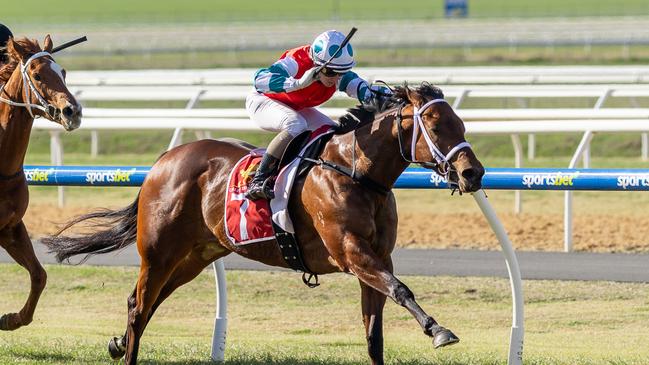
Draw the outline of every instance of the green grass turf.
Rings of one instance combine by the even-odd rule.
[[[244,21],[325,20],[338,19],[342,20],[363,19],[369,20],[406,19],[431,19],[443,17],[444,7],[444,0],[404,0],[400,1],[384,0],[367,0],[345,1],[336,0],[314,1],[286,0],[279,2],[266,3],[255,1],[217,0],[196,0],[183,2],[167,0],[141,0],[137,1],[117,0],[97,2],[80,0],[26,0],[20,2],[10,1],[4,2],[2,6],[3,21],[24,22],[76,23],[81,24],[133,22],[219,22]],[[547,0],[543,1],[531,0],[469,0],[469,16],[479,18],[483,17],[608,16],[636,16],[649,14],[649,4],[643,0]]]
[[[228,336],[225,356],[227,365],[348,365],[369,363],[360,311],[359,283],[351,275],[329,275],[321,277],[322,285],[315,289],[305,288],[297,274],[282,272],[251,272],[231,271],[227,273],[228,297]],[[649,286],[642,284],[567,281],[526,281],[524,285],[525,307],[525,338],[524,359],[526,365],[645,365],[649,354],[649,339],[645,333],[649,317]],[[80,266],[76,267],[47,265],[48,283],[31,325],[14,332],[4,332],[0,337],[0,364],[111,364],[106,349],[107,340],[124,332],[126,319],[126,298],[131,292],[137,276],[137,268]],[[420,305],[443,325],[453,330],[461,339],[461,343],[451,347],[435,350],[414,319],[405,309],[388,300],[384,313],[385,351],[387,363],[418,365],[497,365],[506,364],[511,320],[511,293],[507,279],[493,278],[401,277],[402,281],[413,291]],[[142,338],[139,361],[143,364],[208,364],[214,315],[214,284],[212,272],[208,271],[177,291],[160,306]],[[27,295],[29,275],[17,265],[0,264],[1,313],[18,309]]]

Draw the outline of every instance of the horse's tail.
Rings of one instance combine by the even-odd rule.
[[[85,262],[91,255],[107,253],[127,247],[135,241],[137,233],[138,196],[134,202],[125,208],[118,210],[112,210],[104,209],[74,218],[70,221],[58,232],[54,235],[43,239],[42,243],[46,245],[51,253],[55,253],[58,262],[68,259],[72,256],[86,254],[79,263]],[[87,225],[91,228],[99,230],[95,232],[77,236],[61,236],[64,231],[77,224],[89,220],[97,220]]]

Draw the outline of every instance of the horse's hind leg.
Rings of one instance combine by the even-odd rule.
[[[125,355],[126,351],[127,337],[127,332],[122,336],[118,337],[114,337],[109,341],[108,348],[109,354],[113,360],[119,360]],[[131,313],[135,308],[136,304],[136,300],[137,284],[127,299],[127,313]],[[149,318],[152,316],[150,314]]]
[[[420,324],[425,334],[432,337],[435,348],[450,345],[459,342],[458,338],[449,330],[441,326],[418,305],[412,292],[408,287],[397,279],[392,273],[392,265],[389,256],[383,260],[371,250],[370,245],[353,236],[349,235],[345,238],[345,247],[354,247],[345,253],[344,261],[349,269],[362,281],[383,294],[388,296],[398,304],[406,308]]]
[[[162,288],[169,278],[173,270],[177,263],[178,258],[174,258],[173,255],[169,255],[166,260],[157,260],[154,262],[149,262],[145,256],[143,256],[138,279],[135,291],[135,305],[129,309],[128,315],[126,336],[127,338],[125,359],[124,363],[127,365],[136,364],[137,360],[140,339],[147,324],[151,310],[160,293]]]
[[[156,300],[149,312],[147,323],[152,317],[159,305],[179,287],[191,281],[203,271],[207,265],[219,258],[226,256],[230,252],[222,248],[215,248],[213,245],[211,249],[196,249],[180,262],[160,291]],[[128,331],[125,335],[120,337],[113,337],[110,341],[108,346],[109,354],[114,360],[118,360],[124,355],[126,351]],[[135,289],[127,301],[129,313],[135,308],[136,302],[136,291]]]
[[[27,325],[32,322],[34,312],[41,294],[46,284],[47,275],[36,256],[30,239],[23,222],[11,228],[6,228],[0,231],[0,244],[18,264],[25,268],[29,272],[31,283],[30,293],[26,302],[21,310],[17,313],[9,313],[0,317],[0,330],[14,330],[22,326]]]
[[[365,326],[368,348],[368,352],[373,365],[384,365],[383,354],[383,331],[382,318],[383,310],[386,300],[386,296],[359,280],[361,288],[361,299],[363,322]]]

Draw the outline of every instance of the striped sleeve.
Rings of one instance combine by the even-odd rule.
[[[390,94],[392,93],[390,89],[386,87],[378,85],[371,85],[355,73],[351,71],[344,74],[340,81],[338,90],[347,93],[350,97],[358,99],[361,103],[366,104],[371,100],[373,93],[369,90],[379,91],[384,94]]]
[[[368,98],[370,93],[368,91],[369,84],[363,79],[359,77],[356,73],[350,71],[345,73],[339,81],[338,90],[344,92],[349,96],[357,99],[361,102],[364,102]]]
[[[256,90],[261,93],[279,93],[289,91],[293,88],[296,80],[294,78],[298,71],[298,63],[291,57],[286,57],[279,60],[269,67],[261,69],[255,74],[254,81],[254,85]]]

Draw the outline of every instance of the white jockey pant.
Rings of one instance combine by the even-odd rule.
[[[313,107],[304,109],[297,111],[282,103],[254,91],[247,96],[246,103],[246,109],[251,119],[261,128],[265,130],[277,132],[285,130],[294,137],[306,130],[314,130],[324,125],[337,125],[333,120]]]

